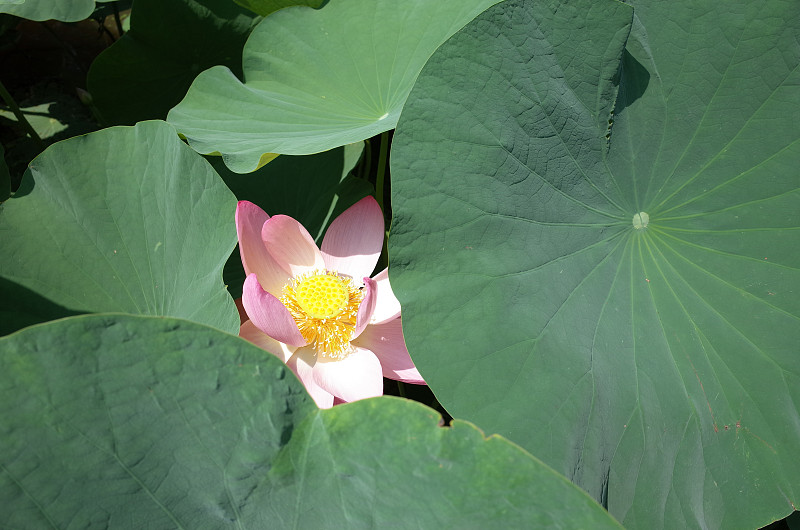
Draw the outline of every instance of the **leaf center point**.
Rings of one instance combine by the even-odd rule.
[[[633,217],[632,223],[635,229],[639,230],[644,229],[648,226],[649,220],[649,215],[645,212],[637,212]]]

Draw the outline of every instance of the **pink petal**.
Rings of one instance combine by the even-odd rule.
[[[261,238],[269,253],[280,266],[294,278],[308,272],[325,269],[325,262],[313,239],[306,229],[296,219],[283,215],[277,215],[270,218],[262,227]]]
[[[402,332],[401,319],[397,318],[384,324],[368,326],[357,339],[352,342],[354,346],[372,351],[381,362],[383,376],[392,379],[415,384],[426,384],[416,368],[406,347]]]
[[[365,284],[364,291],[364,296],[359,307],[357,315],[356,326],[351,339],[359,336],[370,322],[375,309],[377,294],[377,286],[375,280],[365,277],[363,280]]]
[[[243,288],[242,303],[249,318],[258,329],[275,339],[291,346],[303,346],[307,344],[299,330],[295,321],[285,306],[274,296],[263,289],[259,283],[256,274],[249,274],[246,279]]]
[[[246,274],[255,273],[264,289],[274,294],[280,294],[283,287],[287,282],[289,274],[278,265],[268,252],[261,237],[262,227],[269,217],[259,206],[247,201],[240,201],[237,206],[235,217],[238,237],[240,254]]]
[[[372,324],[380,324],[399,317],[401,312],[401,307],[393,292],[389,281],[387,268],[382,271],[372,278],[377,282],[377,293],[376,306],[370,322]]]
[[[373,197],[369,196],[361,200],[346,210],[333,221],[327,230],[323,239],[321,250],[325,260],[326,268],[348,275],[355,279],[371,275],[381,252],[383,245],[385,226],[382,212],[377,202]]]
[[[383,381],[380,362],[372,352],[364,349],[357,349],[344,359],[339,361],[331,360],[318,356],[317,361],[313,366],[313,373],[314,381],[321,387],[335,396],[345,401],[350,402],[361,399],[383,395]]]
[[[320,409],[324,409],[331,408],[334,403],[334,396],[316,383],[313,374],[313,368],[316,364],[315,353],[312,347],[308,346],[300,349],[292,356],[287,364],[293,371],[304,385],[307,391]]]
[[[249,320],[240,326],[239,336],[245,339],[279,358],[285,363],[287,362],[296,349],[274,339],[260,330]]]

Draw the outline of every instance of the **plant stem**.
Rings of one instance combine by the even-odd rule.
[[[0,83],[0,95],[17,119],[21,126],[25,129],[27,133],[34,141],[40,150],[44,150],[46,146],[44,142],[28,121],[11,95],[7,90],[1,80]]]
[[[118,29],[119,36],[121,37],[124,33],[120,17],[118,2],[114,1],[112,8],[113,7],[115,21]]]
[[[379,156],[376,181],[376,199],[383,212],[384,210],[384,182],[386,170],[388,152],[389,136],[389,131],[381,133],[379,152]]]
[[[107,35],[110,39],[112,43],[116,42],[117,39],[113,34],[104,24],[102,20],[96,20],[97,23],[100,31]]]

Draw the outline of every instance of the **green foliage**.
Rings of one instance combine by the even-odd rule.
[[[659,0],[478,0],[439,2],[428,0],[135,0],[132,29],[90,64],[87,97],[75,98],[89,64],[83,44],[105,46],[124,25],[123,3],[70,0],[0,0],[4,57],[16,59],[5,83],[0,173],[0,336],[0,480],[0,527],[227,528],[621,528],[602,508],[630,528],[757,528],[787,515],[800,500],[800,228],[800,4],[796,0],[663,2]],[[232,298],[240,296],[243,277],[233,220],[237,198],[300,221],[319,243],[332,218],[373,191],[393,217],[388,252],[393,290],[402,303],[404,340],[430,389],[387,386],[387,392],[420,396],[457,419],[441,429],[437,413],[417,403],[382,397],[319,411],[290,370],[272,355],[232,335],[240,325]],[[81,103],[111,124],[139,124],[75,136],[96,126]],[[6,13],[33,19],[90,20],[79,24],[31,24]],[[59,44],[56,53],[36,49],[36,34]],[[16,122],[17,97],[34,131]]]
[[[32,128],[40,138],[45,139],[53,137],[67,129],[68,125],[64,123],[60,122],[58,118],[53,116],[50,108],[56,103],[45,103],[20,109]],[[10,125],[20,127],[16,117],[12,111],[8,110],[0,110],[0,118]]]
[[[509,437],[586,489],[627,526],[643,528],[758,527],[789,514],[800,490],[800,350],[800,186],[798,181],[800,98],[800,5],[795,2],[694,2],[680,5],[655,1],[559,3],[510,0],[488,10],[442,46],[424,67],[400,118],[392,155],[394,217],[390,249],[392,285],[402,304],[405,339],[422,374],[450,413]]]
[[[89,71],[87,83],[95,105],[105,123],[131,125],[139,121],[151,119],[164,119],[170,109],[182,99],[197,74],[213,65],[225,65],[238,77],[242,77],[241,52],[255,18],[228,0],[136,0],[131,19],[131,29],[95,59]]]
[[[143,122],[132,128],[112,128],[54,144],[32,162],[19,189],[0,212],[0,275],[4,292],[31,292],[47,298],[53,305],[44,313],[59,312],[59,306],[71,312],[94,312],[115,311],[139,314],[176,316],[202,322],[234,333],[238,328],[238,317],[233,302],[222,283],[222,267],[237,241],[234,223],[235,198],[206,161],[182,143],[171,127],[162,122]],[[0,302],[1,311],[14,312],[20,299],[4,296]]]
[[[92,12],[95,6],[95,0],[0,0],[0,14],[5,13],[31,20],[42,21],[53,19],[65,22],[75,22],[87,18]]]
[[[400,3],[390,0],[350,0],[330,3],[319,11],[302,6],[283,9],[265,18],[253,31],[243,51],[244,84],[225,66],[212,67],[198,76],[183,101],[170,111],[168,119],[199,153],[221,153],[228,167],[238,173],[252,172],[262,165],[262,156],[268,153],[311,154],[365,139],[393,128],[419,71],[433,51],[458,29],[497,0],[471,0],[454,4],[416,0]]]
[[[176,319],[120,315],[89,315],[32,327],[0,340],[0,407],[5,433],[0,439],[0,496],[3,500],[2,527],[64,526],[131,528],[432,528],[448,526],[468,528],[537,526],[551,528],[621,528],[601,507],[568,481],[508,441],[496,436],[485,439],[478,429],[463,421],[448,428],[438,427],[438,414],[420,404],[394,398],[378,398],[319,411],[283,362],[241,339],[201,325]]]
[[[326,0],[233,0],[238,4],[261,16],[266,16],[282,8],[299,5],[304,5],[315,8],[319,8],[328,1]]]

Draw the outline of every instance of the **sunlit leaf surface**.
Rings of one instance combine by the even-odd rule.
[[[365,139],[394,128],[409,91],[426,60],[441,43],[470,20],[498,0],[470,0],[454,3],[431,2],[424,0],[397,2],[393,0],[335,0],[318,10],[302,6],[285,8],[267,17],[253,30],[243,52],[244,84],[228,68],[217,65],[197,77],[185,98],[169,113],[168,119],[198,152],[205,154],[219,152],[232,170],[241,173],[256,170],[264,153],[311,154]]]
[[[393,287],[402,304],[406,342],[421,373],[449,412],[512,439],[589,491],[630,528],[759,527],[786,516],[800,500],[800,188],[800,67],[800,4],[794,1],[736,2],[542,2],[509,0],[488,10],[440,48],[423,69],[398,125],[392,156],[394,218],[389,250]]]
[[[173,128],[163,122],[143,122],[134,127],[111,128],[54,144],[32,162],[18,191],[0,209],[0,279],[0,292],[29,292],[50,301],[44,314],[58,313],[59,306],[69,313],[118,311],[138,314],[178,316],[233,332],[238,330],[238,314],[222,282],[222,268],[237,240],[234,219],[236,199],[207,162],[179,140]],[[0,301],[0,311],[13,311],[26,301],[5,295]]]
[[[319,411],[298,380],[280,360],[241,339],[201,325],[177,319],[119,315],[89,315],[32,327],[0,340],[0,412],[3,418],[3,435],[0,439],[0,524],[5,528],[78,527],[222,529],[309,528],[459,528],[520,527],[616,529],[622,528],[584,492],[507,440],[497,437],[486,438],[470,423],[457,421],[449,428],[440,428],[438,413],[418,403],[394,398],[376,398]]]

